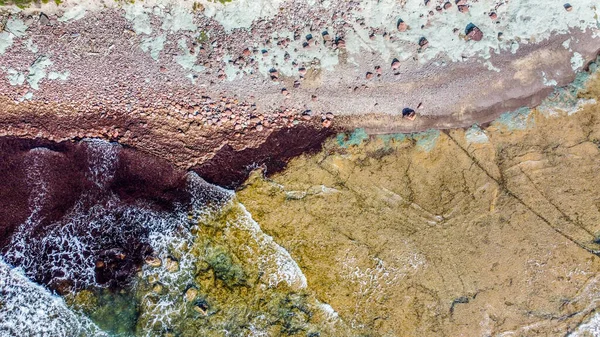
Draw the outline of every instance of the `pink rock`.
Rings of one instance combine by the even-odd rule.
[[[483,37],[483,33],[479,28],[474,26],[470,30],[467,34],[467,39],[470,40],[477,41],[481,41]]]
[[[407,31],[408,30],[408,26],[405,21],[400,20],[397,26],[398,31],[403,32]]]

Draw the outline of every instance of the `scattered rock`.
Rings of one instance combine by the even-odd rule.
[[[468,12],[469,10],[469,6],[465,5],[459,5],[458,8],[459,12],[464,13]]]
[[[381,66],[377,66],[374,68],[376,73],[379,75],[383,74],[382,73],[382,69]]]
[[[281,90],[281,92],[284,96],[288,96],[289,94],[288,90],[284,88]]]
[[[345,42],[343,39],[338,39],[336,42],[336,46],[339,48],[344,48],[346,47]]]
[[[451,8],[452,6],[453,5],[449,2],[446,2],[443,6],[444,9],[447,10]]]
[[[497,19],[497,14],[495,12],[491,12],[489,15],[490,19],[495,20]]]
[[[570,12],[570,10],[571,12],[573,8],[569,3],[565,3],[564,6],[565,10]]]
[[[368,80],[372,79],[374,75],[373,74],[372,72],[367,72],[365,76],[366,79]]]
[[[262,124],[258,124],[255,126],[255,130],[259,132],[263,131],[264,128]]]
[[[428,44],[428,40],[424,37],[421,37],[419,41],[419,46],[424,49],[427,48]]]
[[[396,70],[397,69],[400,67],[400,61],[397,59],[395,59],[393,60],[391,65],[392,69]]]
[[[330,120],[334,118],[334,114],[330,112],[326,113],[326,119],[330,119]]]
[[[322,125],[324,128],[328,128],[332,125],[332,121],[328,119],[326,119],[322,121]]]

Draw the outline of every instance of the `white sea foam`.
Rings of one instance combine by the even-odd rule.
[[[87,318],[70,310],[66,305],[63,299],[50,293],[47,289],[32,282],[18,269],[12,268],[0,258],[0,337],[28,336],[32,337],[45,336],[86,336],[109,337]]]
[[[300,289],[307,287],[307,281],[305,276],[296,262],[291,256],[288,251],[275,242],[272,237],[263,232],[257,222],[253,220],[252,216],[240,202],[237,206],[242,210],[244,216],[236,219],[236,221],[228,223],[229,226],[249,232],[259,248],[260,251],[255,252],[257,256],[260,256],[259,265],[259,269],[265,272],[267,283],[270,287],[276,287],[279,283],[284,282],[288,284],[288,286]]]

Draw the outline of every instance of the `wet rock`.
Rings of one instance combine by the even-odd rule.
[[[478,27],[471,23],[465,28],[466,39],[469,40],[477,41],[481,41],[483,37],[483,33]]]
[[[195,300],[198,294],[198,290],[195,288],[192,287],[188,289],[187,290],[184,295],[184,297],[187,302],[191,302]]]
[[[164,288],[161,284],[158,283],[153,286],[152,290],[154,293],[161,294],[163,292]]]
[[[166,270],[173,273],[179,271],[179,266],[178,261],[170,257],[169,256],[167,259],[166,257],[165,266]]]
[[[152,256],[147,256],[144,261],[145,261],[146,264],[152,267],[158,267],[162,265],[162,262],[160,258]]]
[[[197,301],[199,302],[195,304],[193,309],[195,311],[203,316],[207,316],[208,314],[208,308],[209,310],[208,304],[204,301]]]

